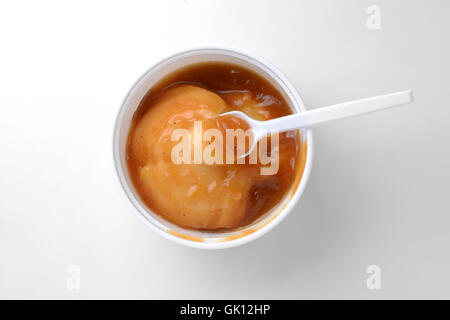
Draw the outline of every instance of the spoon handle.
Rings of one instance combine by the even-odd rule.
[[[276,130],[282,132],[304,127],[309,127],[314,125],[331,121],[368,113],[382,110],[388,108],[412,102],[413,98],[411,90],[407,90],[400,92],[394,93],[368,98],[333,105],[283,117],[267,121],[264,121],[264,126],[267,131]]]

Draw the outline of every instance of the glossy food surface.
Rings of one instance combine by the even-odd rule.
[[[236,228],[247,225],[272,208],[283,198],[301,173],[299,161],[301,151],[299,133],[295,131],[279,134],[278,164],[278,171],[272,175],[261,175],[261,168],[269,165],[250,164],[247,156],[245,164],[226,164],[208,163],[176,164],[172,158],[172,150],[179,141],[172,141],[171,137],[175,129],[187,129],[194,140],[194,122],[201,121],[203,133],[210,128],[218,129],[223,132],[228,128],[238,128],[247,129],[246,124],[234,118],[216,118],[219,114],[234,110],[239,110],[258,120],[268,120],[292,113],[289,107],[279,92],[266,80],[251,71],[229,64],[208,63],[191,66],[168,76],[147,94],[134,116],[128,139],[127,150],[128,167],[133,184],[143,202],[154,212],[173,223],[186,228],[205,230],[219,230]],[[200,145],[203,150],[213,141],[203,140]],[[192,158],[196,152],[194,145],[190,145]],[[223,153],[226,153],[227,143],[224,143]],[[271,144],[269,140],[268,151]]]

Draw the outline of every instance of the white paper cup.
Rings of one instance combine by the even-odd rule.
[[[113,153],[114,163],[119,183],[134,213],[148,226],[153,230],[164,237],[177,243],[191,247],[207,249],[217,249],[237,246],[259,238],[280,223],[292,210],[299,199],[306,185],[311,169],[313,143],[311,129],[301,129],[301,136],[306,149],[305,154],[303,173],[299,182],[294,184],[291,189],[277,206],[260,217],[250,225],[235,230],[224,232],[218,232],[198,231],[182,228],[166,220],[145,206],[136,192],[129,176],[126,159],[126,144],[132,118],[145,94],[156,84],[167,75],[185,66],[201,62],[211,62],[218,61],[236,64],[256,72],[271,82],[283,95],[290,106],[293,112],[305,112],[305,107],[297,91],[283,74],[269,62],[253,54],[243,50],[220,45],[210,45],[190,49],[182,51],[162,60],[149,69],[133,86],[124,100],[116,119],[113,140]]]

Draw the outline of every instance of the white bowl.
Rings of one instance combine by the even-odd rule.
[[[307,148],[303,174],[299,183],[294,185],[278,205],[249,225],[232,231],[222,232],[216,232],[198,231],[182,228],[169,222],[146,207],[136,192],[129,176],[126,159],[126,144],[132,118],[142,99],[147,92],[165,76],[187,65],[203,62],[218,61],[233,63],[252,70],[263,76],[273,84],[282,94],[294,112],[305,112],[305,107],[297,91],[283,74],[270,63],[262,58],[243,50],[220,45],[209,45],[181,51],[162,60],[149,69],[132,87],[122,104],[116,120],[113,139],[113,155],[115,167],[119,183],[135,214],[148,226],[153,230],[164,237],[177,243],[191,247],[209,249],[227,248],[237,246],[259,238],[280,223],[291,211],[299,199],[306,185],[311,169],[313,143],[311,129],[301,129],[301,136]]]

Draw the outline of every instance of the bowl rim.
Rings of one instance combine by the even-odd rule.
[[[150,66],[134,83],[129,90],[122,102],[115,118],[113,130],[113,139],[112,152],[116,179],[122,192],[135,215],[146,225],[158,234],[167,239],[188,247],[207,249],[218,249],[235,247],[252,241],[266,234],[282,221],[292,210],[295,206],[300,198],[308,182],[312,165],[313,149],[313,143],[312,132],[310,128],[306,128],[307,151],[304,170],[299,183],[293,195],[287,202],[286,206],[282,208],[278,214],[266,224],[254,232],[232,240],[216,242],[202,242],[185,239],[163,230],[150,221],[145,217],[140,204],[131,190],[127,182],[122,169],[119,143],[120,129],[129,101],[149,73],[162,64],[183,55],[207,50],[216,51],[220,54],[233,53],[247,57],[250,61],[255,60],[267,68],[279,78],[274,80],[278,81],[280,86],[289,90],[293,105],[297,112],[305,112],[306,110],[304,103],[296,89],[285,75],[269,61],[255,54],[243,49],[221,44],[204,44],[193,47],[182,49],[166,56]]]

